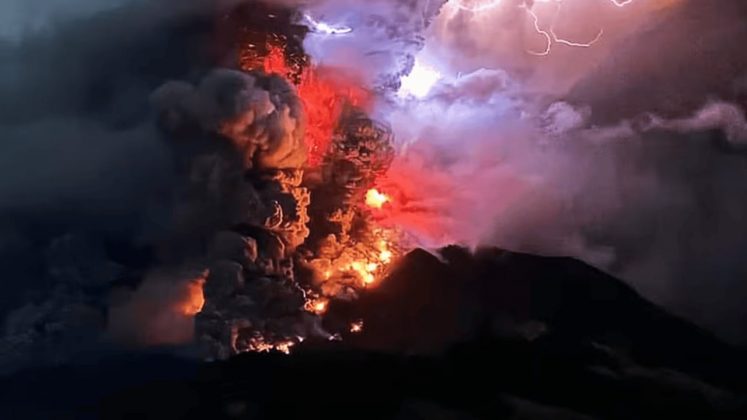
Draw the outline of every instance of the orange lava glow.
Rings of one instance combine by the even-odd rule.
[[[372,208],[381,209],[386,203],[390,201],[390,197],[380,192],[375,188],[367,191],[365,199],[366,205]]]
[[[201,312],[205,302],[203,291],[203,288],[207,274],[206,272],[202,277],[196,279],[189,282],[187,286],[185,300],[179,303],[179,311],[186,316],[193,316]]]
[[[399,236],[395,230],[374,227],[358,241],[354,245],[345,247],[333,258],[321,258],[311,261],[311,266],[320,276],[320,281],[325,285],[329,286],[328,291],[330,295],[334,294],[334,285],[341,284],[349,284],[358,288],[366,288],[375,285],[387,272],[396,255],[400,254],[398,246]]]
[[[308,153],[308,165],[312,167],[318,166],[328,149],[337,124],[346,106],[355,106],[365,110],[370,108],[372,100],[372,94],[355,82],[355,78],[343,75],[338,71],[322,67],[312,66],[303,68],[295,85],[306,114],[306,130],[305,141]],[[286,61],[283,46],[269,45],[269,51],[262,63],[262,69],[265,73],[281,75],[291,82],[293,69]],[[241,65],[246,70],[252,70],[252,64],[248,62]]]
[[[309,312],[314,313],[318,315],[323,315],[327,311],[329,300],[322,298],[318,299],[308,299],[305,305],[305,309]]]
[[[457,242],[462,239],[454,233],[471,229],[480,229],[480,226],[469,226],[458,221],[462,219],[451,216],[456,208],[463,213],[473,210],[468,206],[480,199],[460,186],[461,179],[450,174],[433,171],[427,163],[422,162],[417,154],[406,156],[400,156],[392,163],[387,172],[377,179],[377,186],[386,193],[388,199],[385,205],[373,212],[377,225],[383,228],[397,228],[427,243],[439,244]],[[521,186],[520,185],[501,185],[501,191],[508,187],[510,192]]]
[[[320,254],[307,262],[315,274],[315,287],[306,290],[305,311],[320,316],[327,314],[331,299],[343,295],[351,289],[358,290],[373,287],[385,276],[396,257],[402,253],[397,229],[379,227],[371,216],[371,209],[380,209],[375,213],[386,212],[392,198],[376,189],[371,189],[361,198],[359,204],[332,217],[339,217],[335,222],[345,226],[343,233],[329,236],[320,247]],[[282,38],[273,38],[262,51],[252,50],[255,54],[244,54],[248,58],[239,64],[244,71],[261,70],[268,74],[279,75],[294,85],[303,107],[305,116],[305,142],[308,156],[307,165],[311,168],[317,167],[323,162],[347,107],[354,107],[364,112],[370,112],[374,94],[360,86],[364,86],[356,79],[336,69],[317,66],[287,57]],[[259,334],[250,340],[249,350],[260,352],[279,351],[288,353],[297,342],[271,339]],[[359,214],[365,214],[368,219],[364,227],[353,226],[352,219]],[[350,333],[360,333],[363,329],[363,320],[350,323]],[[257,48],[253,45],[246,45],[248,49]]]
[[[277,351],[281,352],[285,354],[290,354],[292,348],[296,343],[290,340],[285,340],[276,342],[272,342],[266,341],[263,336],[258,336],[251,339],[249,345],[248,350],[254,352],[266,352]]]

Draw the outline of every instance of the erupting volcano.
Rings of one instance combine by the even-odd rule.
[[[242,164],[245,179],[235,193],[236,200],[244,201],[253,189],[261,196],[267,193],[269,200],[256,204],[268,207],[267,217],[237,218],[236,225],[217,234],[210,250],[205,307],[197,317],[197,335],[210,357],[222,357],[239,352],[279,350],[287,353],[295,345],[310,337],[339,338],[353,324],[359,332],[363,324],[351,319],[325,322],[329,304],[336,300],[354,300],[367,288],[374,287],[397,257],[405,251],[401,234],[396,228],[379,225],[376,214],[390,198],[374,189],[377,179],[386,172],[394,156],[392,131],[385,125],[369,118],[374,94],[353,77],[340,69],[318,66],[291,42],[300,42],[287,34],[272,32],[270,27],[266,31],[244,31],[246,37],[239,40],[238,65],[248,76],[215,74],[196,88],[198,93],[210,95],[209,86],[237,84],[238,90],[225,90],[223,94],[236,95],[226,120],[218,125],[218,133],[232,144]],[[169,104],[177,103],[176,88],[166,86],[156,101],[166,105],[164,119],[179,112]],[[166,121],[167,129],[179,138],[178,123]],[[267,22],[277,22],[277,14],[267,10]],[[253,179],[259,179],[270,185],[257,184]],[[338,331],[329,325],[345,325]],[[278,103],[277,94],[287,98]]]
[[[428,168],[411,164],[402,142],[397,142],[387,121],[371,117],[375,111],[395,106],[407,113],[421,102],[427,105],[431,91],[445,76],[433,67],[425,67],[410,54],[388,81],[371,83],[363,74],[343,65],[326,64],[305,52],[306,37],[344,37],[354,35],[358,28],[335,25],[318,20],[307,13],[258,5],[247,22],[240,11],[222,21],[238,24],[238,30],[223,30],[234,37],[237,67],[256,80],[224,95],[235,95],[232,113],[217,131],[243,153],[245,176],[270,182],[283,198],[268,197],[271,212],[262,222],[243,220],[230,230],[237,245],[245,243],[258,247],[250,261],[231,259],[229,254],[213,254],[208,285],[227,275],[228,259],[232,261],[230,288],[219,293],[208,290],[206,308],[198,318],[198,334],[207,344],[210,354],[223,356],[248,350],[261,351],[276,349],[285,352],[308,337],[339,338],[347,332],[342,330],[358,320],[340,319],[328,309],[338,301],[355,301],[365,290],[377,285],[397,259],[424,241],[437,247],[462,238],[457,232],[465,229],[442,221],[454,217],[442,206],[432,204],[425,189]],[[518,2],[514,6],[530,15],[536,34],[547,38],[547,49],[539,55],[547,55],[555,42],[571,47],[591,47],[601,36],[601,32],[589,43],[574,43],[561,38],[555,33],[562,2],[558,1],[546,28],[540,20],[544,9],[531,2]],[[500,2],[441,2],[442,7],[424,8],[426,14],[417,31],[425,31],[430,20],[439,13],[449,20],[464,12],[477,17],[494,9],[510,7]],[[289,129],[285,123],[264,129],[262,119],[277,112],[280,119],[291,117],[294,142],[273,141],[273,132]],[[244,300],[253,302],[259,295],[266,301],[243,313],[226,310]],[[253,290],[244,283],[256,276],[266,280],[268,290]],[[266,91],[271,104],[254,106],[263,93],[242,93],[253,86]],[[441,192],[455,188],[452,177],[434,181]],[[460,197],[450,191],[440,199],[459,202],[477,199]],[[421,40],[411,52],[416,55],[424,47]],[[274,98],[281,92],[287,102],[281,104]],[[469,75],[458,77],[455,83],[473,78]],[[388,171],[396,157],[397,170]],[[253,184],[260,194],[265,187]],[[377,26],[374,17],[367,25]],[[287,158],[275,159],[282,152]]]
[[[81,2],[67,14],[53,8],[10,32],[25,8],[13,0],[1,9],[0,49],[0,266],[9,283],[0,300],[0,377],[0,417],[71,418],[173,417],[178,418],[568,418],[746,418],[744,277],[747,267],[741,251],[747,247],[747,164],[747,60],[738,47],[747,39],[747,5],[736,0],[218,0]],[[88,385],[82,397],[70,381]],[[40,405],[39,390],[51,396]]]

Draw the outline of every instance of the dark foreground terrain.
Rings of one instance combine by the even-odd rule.
[[[213,419],[221,418],[478,419],[578,419],[747,418],[747,402],[743,396],[747,381],[743,351],[726,345],[704,331],[647,302],[625,284],[576,260],[530,256],[492,249],[471,254],[457,247],[445,248],[438,257],[416,250],[399,263],[388,279],[355,304],[332,306],[330,319],[364,319],[364,332],[346,337],[342,342],[307,342],[289,357],[281,354],[246,354],[224,362],[205,363],[163,354],[101,355],[86,357],[78,364],[21,371],[0,379],[0,418],[190,418]]]

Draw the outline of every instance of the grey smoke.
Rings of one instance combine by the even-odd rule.
[[[361,72],[364,79],[382,89],[396,89],[397,77],[408,70],[420,48],[432,55],[449,51],[443,66],[470,76],[435,88],[431,98],[450,112],[428,115],[416,106],[392,114],[381,108],[412,156],[420,157],[438,193],[427,205],[443,212],[463,239],[541,253],[575,255],[625,278],[648,296],[733,340],[747,340],[743,324],[746,268],[742,254],[747,242],[744,130],[745,64],[737,40],[744,39],[744,7],[739,1],[683,2],[679,8],[643,16],[632,13],[611,26],[597,48],[582,50],[558,48],[547,58],[529,57],[525,50],[537,40],[525,37],[526,22],[515,19],[481,32],[474,16],[463,14],[443,27],[436,21],[426,35],[444,41],[429,46],[423,31],[443,2],[381,0],[373,2],[314,1],[310,10],[327,21],[355,27],[352,37],[312,38],[305,45],[322,63]],[[186,218],[174,217],[173,201],[182,187],[180,157],[155,129],[151,95],[168,80],[177,80],[156,95],[171,113],[215,131],[218,115],[236,117],[235,134],[253,130],[241,104],[265,104],[267,98],[249,94],[206,108],[192,106],[204,98],[201,82],[213,65],[202,60],[198,49],[215,3],[197,0],[184,2],[140,2],[120,8],[115,2],[81,2],[80,8],[67,5],[60,18],[48,8],[27,22],[16,21],[19,11],[1,15],[15,24],[5,26],[15,40],[0,45],[0,268],[10,283],[4,290],[0,312],[6,319],[2,353],[11,361],[35,342],[65,353],[50,336],[97,337],[106,321],[101,315],[108,296],[80,294],[81,285],[93,289],[118,281],[118,263],[90,251],[126,245],[128,262],[149,273],[152,255],[139,249],[168,238],[169,251],[152,252],[177,265],[193,253],[191,237],[183,250],[174,245],[185,225],[198,235],[220,232],[234,215],[187,203]],[[283,146],[298,142],[292,102],[269,97],[275,108],[286,102],[289,128],[279,137],[267,131],[260,166],[293,167],[300,159]],[[126,284],[130,296],[174,295],[164,283],[180,285],[189,277],[149,275],[160,286]],[[236,181],[241,171],[202,158],[198,175]],[[268,201],[257,192],[217,189],[218,195],[249,197],[247,205]],[[115,300],[126,308],[140,308],[140,300]],[[96,261],[77,273],[77,259]],[[229,84],[249,84],[243,76],[229,77]],[[442,198],[456,191],[461,199],[449,202]],[[139,322],[136,309],[122,319]],[[10,11],[22,4],[16,1],[2,4]],[[260,219],[274,209],[254,209]],[[228,290],[236,276],[225,275]],[[411,142],[424,133],[428,142]]]
[[[458,240],[471,244],[486,243],[535,253],[576,256],[624,278],[648,297],[732,340],[745,342],[742,303],[747,294],[744,278],[747,266],[739,255],[745,244],[747,200],[745,138],[744,80],[747,64],[736,46],[747,37],[743,24],[747,10],[742,2],[724,0],[716,2],[681,1],[661,10],[653,2],[619,10],[597,1],[564,10],[566,22],[557,28],[570,36],[574,29],[597,31],[597,25],[605,25],[605,35],[594,48],[578,49],[556,46],[548,57],[534,57],[526,52],[537,47],[528,22],[507,2],[501,10],[481,15],[461,11],[450,17],[438,16],[427,32],[421,55],[448,76],[421,102],[383,102],[378,112],[391,122],[405,157],[395,161],[392,178],[409,194],[410,206],[433,211],[420,214],[412,232],[431,241]],[[449,235],[438,238],[428,236],[446,229]],[[423,228],[423,223],[439,227],[431,231]],[[421,185],[410,185],[415,173]],[[364,74],[376,71],[365,65]]]
[[[177,126],[194,119],[203,130],[220,133],[231,139],[244,155],[244,160],[248,167],[288,169],[301,167],[305,162],[306,157],[303,139],[304,121],[302,106],[296,95],[285,82],[279,79],[270,79],[267,89],[260,87],[255,77],[233,70],[218,70],[209,74],[195,87],[183,82],[170,82],[159,88],[153,95],[157,111],[167,119],[166,125]]]
[[[159,132],[149,98],[154,90],[167,81],[201,74],[211,66],[193,46],[208,37],[215,9],[213,3],[197,0],[185,2],[69,2],[52,4],[40,2],[4,2],[2,19],[14,19],[5,29],[12,32],[0,44],[0,269],[7,280],[0,303],[0,315],[3,319],[0,343],[0,370],[22,367],[27,362],[58,362],[88,347],[102,346],[110,288],[117,283],[120,289],[134,288],[159,256],[153,245],[169,238],[177,227],[173,215],[182,176],[178,154]],[[34,21],[24,19],[23,13],[33,14]]]

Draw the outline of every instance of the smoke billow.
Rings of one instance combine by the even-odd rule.
[[[492,244],[523,251],[576,256],[627,279],[645,294],[738,341],[747,336],[741,324],[746,230],[745,171],[745,64],[734,39],[744,39],[744,7],[733,1],[706,2],[666,0],[633,2],[621,9],[604,0],[551,2],[507,1],[483,13],[456,7],[458,1],[272,1],[260,7],[252,1],[192,2],[123,2],[98,13],[84,1],[80,16],[30,24],[38,29],[0,46],[0,247],[0,268],[10,280],[0,303],[6,326],[0,344],[1,368],[33,361],[59,361],[86,346],[99,346],[108,339],[133,345],[176,344],[198,341],[208,355],[221,357],[244,350],[288,349],[303,336],[330,337],[313,311],[306,311],[311,289],[325,297],[354,294],[359,278],[346,272],[348,283],[311,277],[311,288],[303,289],[295,275],[341,259],[355,260],[359,249],[343,241],[359,230],[362,216],[354,204],[373,182],[393,198],[380,221],[403,229],[427,246],[449,243]],[[309,171],[303,135],[309,121],[296,90],[282,77],[237,70],[243,35],[278,37],[291,49],[307,52],[315,63],[359,80],[378,94],[373,114],[391,125],[390,130],[352,107],[345,107],[326,161]],[[407,73],[424,68],[439,75],[421,96],[408,95],[401,82]],[[340,37],[298,27],[308,16],[287,7],[301,7],[315,19],[353,29]],[[397,140],[397,156],[392,159],[392,132]],[[231,25],[252,24],[248,32]]]
[[[439,11],[445,0],[387,0],[361,1],[319,0],[310,2],[306,5],[312,15],[334,26],[347,27],[352,29],[351,34],[336,37],[312,31],[304,41],[304,48],[319,64],[353,72],[368,86],[381,91],[398,89],[401,77],[408,73],[414,64],[414,56],[425,44],[424,32]]]
[[[174,131],[179,131],[182,126],[195,122],[201,130],[217,132],[231,139],[244,157],[246,168],[301,168],[306,158],[303,137],[302,111],[300,103],[294,92],[281,79],[269,79],[267,89],[263,89],[255,78],[240,72],[224,70],[207,75],[197,87],[178,82],[167,83],[154,93],[154,100],[157,104],[157,111],[163,116],[164,124]]]
[[[304,117],[294,90],[282,78],[216,69],[236,52],[231,45],[215,47],[215,14],[224,9],[210,2],[192,1],[164,8],[164,2],[133,2],[98,13],[81,10],[81,15],[47,21],[44,28],[2,46],[0,53],[0,124],[3,130],[0,205],[2,238],[0,266],[11,281],[4,293],[0,312],[6,320],[0,345],[1,369],[22,367],[25,362],[59,362],[87,348],[104,346],[109,339],[131,345],[179,344],[192,342],[196,314],[225,281],[232,258],[246,264],[244,268],[270,274],[293,271],[287,255],[306,238],[308,192],[301,185],[300,169],[307,159],[303,141]],[[291,288],[289,294],[300,295],[302,308],[304,291]]]
[[[113,302],[108,315],[108,330],[113,339],[130,346],[157,345],[175,345],[187,343],[194,339],[194,316],[201,311],[204,304],[203,288],[207,272],[191,274],[187,272],[176,272],[174,273],[155,273],[145,278],[140,286],[129,295],[121,296]]]
[[[426,33],[422,50],[415,55],[416,66],[437,72],[439,78],[423,97],[408,96],[382,101],[377,112],[391,122],[402,152],[381,184],[395,198],[388,221],[406,228],[428,246],[456,240],[468,244],[491,244],[535,253],[576,256],[626,279],[646,295],[734,340],[745,340],[738,304],[747,292],[742,284],[746,267],[736,255],[747,227],[741,215],[747,206],[742,179],[747,169],[744,159],[744,61],[733,48],[735,39],[746,39],[741,21],[747,11],[738,2],[726,1],[704,4],[693,1],[634,2],[621,9],[605,1],[567,1],[561,5],[515,1],[479,13],[455,7],[455,0],[444,5]],[[568,46],[568,39],[583,45],[602,29],[604,34],[592,45]],[[544,34],[538,32],[527,9],[533,11]]]
[[[63,361],[86,346],[118,345],[141,346],[198,344],[202,356],[219,357],[250,350],[288,349],[307,337],[332,337],[321,326],[316,297],[352,296],[378,268],[352,264],[375,251],[353,241],[365,233],[367,215],[357,208],[357,200],[391,161],[391,133],[366,115],[332,78],[311,79],[297,89],[290,82],[306,75],[308,60],[300,44],[308,29],[297,24],[303,15],[286,4],[230,1],[222,3],[194,0],[171,7],[162,2],[136,2],[66,22],[60,21],[3,49],[0,88],[2,92],[0,122],[11,135],[1,190],[0,212],[8,216],[0,260],[19,279],[4,305],[7,323],[0,345],[2,368],[40,361]],[[305,129],[313,123],[326,125],[318,132],[328,134],[334,145],[314,151],[324,162],[309,162]],[[347,260],[322,280],[319,276],[318,262],[336,262],[342,258]],[[309,95],[320,94],[316,105],[334,110],[314,110],[298,96],[304,87]],[[392,250],[377,243],[377,258],[389,262]],[[266,57],[277,60],[278,69],[262,65]],[[311,188],[319,197],[311,208]],[[312,224],[317,235],[307,242]]]

